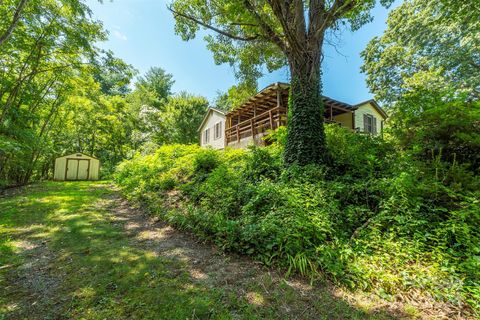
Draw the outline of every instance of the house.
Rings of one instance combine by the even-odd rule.
[[[63,156],[55,158],[54,180],[60,181],[69,180],[98,180],[99,178],[100,161],[96,158],[82,153],[75,153],[68,155]]]
[[[225,122],[226,116],[225,112],[215,108],[209,108],[203,120],[198,129],[200,136],[200,145],[204,147],[208,147],[209,146],[215,149],[224,149],[225,145]]]
[[[289,85],[285,83],[274,83],[259,92],[244,103],[226,114],[217,110],[216,119],[212,121],[216,109],[209,110],[199,129],[201,136],[201,146],[208,146],[212,133],[212,127],[221,122],[220,128],[224,127],[224,133],[223,146],[219,139],[216,143],[215,148],[222,149],[226,146],[237,148],[243,148],[250,144],[264,145],[263,137],[269,129],[274,129],[287,124],[287,113],[289,89]],[[376,135],[381,134],[387,115],[374,100],[365,101],[358,104],[352,105],[323,96],[325,111],[324,118],[326,123],[334,123],[358,132]],[[215,135],[218,135],[215,127]]]

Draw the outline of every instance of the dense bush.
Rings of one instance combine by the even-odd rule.
[[[446,163],[439,157],[423,163],[396,151],[391,144],[380,138],[354,134],[335,126],[330,126],[325,130],[331,164],[324,167],[313,166],[284,168],[282,161],[282,132],[272,135],[273,144],[269,147],[238,150],[215,151],[193,146],[176,145],[160,147],[154,155],[138,156],[119,165],[116,175],[116,180],[127,196],[146,204],[152,213],[159,214],[175,225],[192,231],[201,237],[212,241],[224,250],[250,255],[268,265],[275,264],[293,272],[313,277],[325,275],[350,287],[376,291],[387,298],[399,292],[420,291],[451,303],[467,303],[478,309],[480,298],[480,210],[480,180],[465,165]]]
[[[432,97],[428,96],[429,92],[423,92],[422,99],[414,95],[397,104],[395,111],[392,117],[390,130],[397,139],[398,144],[404,149],[409,151],[419,159],[431,159],[437,155],[445,162],[457,162],[468,164],[473,171],[480,172],[480,101],[466,102],[464,97],[449,99],[447,95],[436,95]]]

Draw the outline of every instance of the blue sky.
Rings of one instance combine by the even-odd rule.
[[[100,47],[111,50],[119,57],[136,68],[142,75],[152,66],[161,67],[173,75],[175,82],[173,89],[175,92],[184,91],[204,96],[213,101],[219,91],[225,91],[236,82],[232,68],[227,65],[215,65],[212,54],[207,48],[202,35],[191,41],[186,42],[174,33],[174,20],[171,14],[166,8],[167,2],[163,0],[104,0],[103,5],[96,0],[86,0],[93,12],[94,18],[103,22],[104,26],[109,32],[109,41],[99,44]],[[362,61],[360,54],[370,39],[377,35],[381,35],[386,26],[388,10],[378,5],[373,12],[375,20],[354,33],[347,31],[342,34],[336,50],[326,45],[323,66],[323,94],[351,104],[373,98],[365,83],[365,76],[359,72]],[[288,81],[288,74],[286,70],[279,70],[260,79],[259,84],[260,89],[271,83],[279,81]],[[397,0],[394,6],[399,4],[402,0]]]

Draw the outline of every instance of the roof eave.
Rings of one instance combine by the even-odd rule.
[[[200,132],[206,121],[207,120],[210,113],[211,112],[216,112],[224,116],[226,116],[226,113],[220,110],[215,108],[209,107],[200,125],[197,130],[197,132]]]
[[[388,115],[373,98],[368,100],[364,101],[353,106],[352,109],[355,110],[359,108],[361,106],[366,104],[370,104],[373,105],[376,110],[386,119],[388,118]]]

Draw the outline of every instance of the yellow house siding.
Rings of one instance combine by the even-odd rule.
[[[352,129],[352,113],[348,112],[341,114],[333,117],[333,120],[341,123],[342,126],[348,128],[348,129]]]
[[[355,128],[359,130],[360,132],[364,132],[364,115],[369,114],[367,115],[371,115],[376,119],[377,123],[377,134],[381,134],[382,125],[382,121],[383,123],[384,119],[380,113],[369,103],[359,106],[357,110],[355,110]]]

